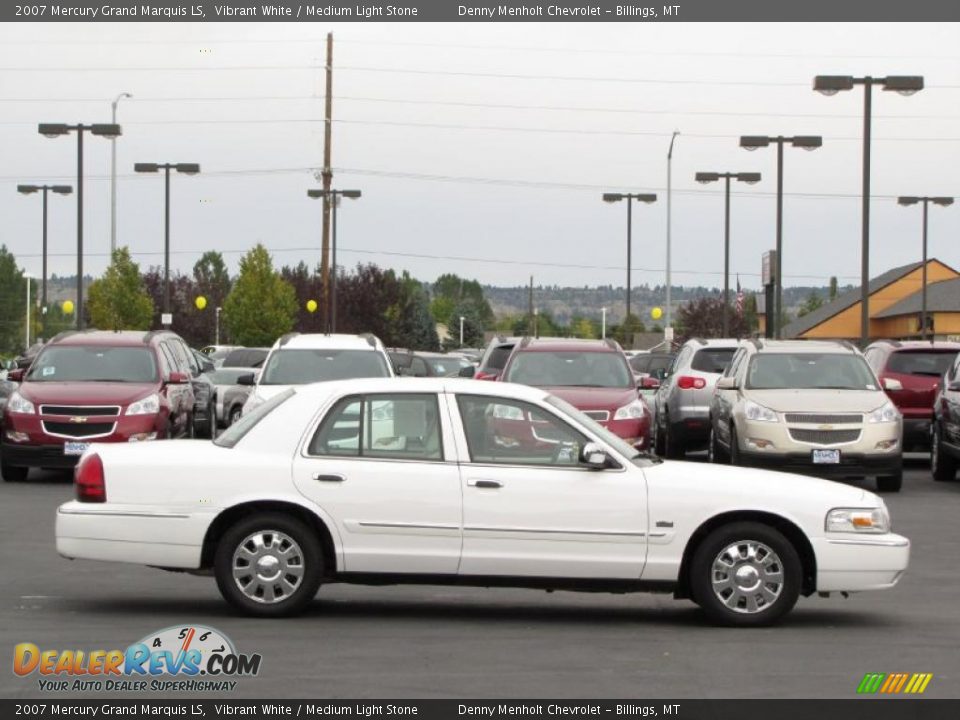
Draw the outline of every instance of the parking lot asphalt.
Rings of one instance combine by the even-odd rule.
[[[14,645],[30,641],[42,649],[122,649],[161,628],[198,623],[215,627],[231,638],[240,652],[263,655],[260,676],[240,680],[232,693],[204,693],[201,697],[398,698],[852,698],[865,672],[933,672],[925,697],[960,697],[960,577],[956,547],[960,484],[934,484],[924,460],[909,459],[903,493],[887,496],[895,529],[913,541],[911,568],[896,589],[841,598],[804,598],[780,626],[760,630],[722,629],[709,626],[693,604],[660,595],[618,595],[473,588],[325,586],[304,616],[282,620],[252,620],[233,615],[221,600],[212,579],[140,567],[61,559],[54,550],[54,515],[57,505],[73,496],[69,475],[41,474],[22,484],[0,483],[0,503],[3,581],[0,585],[0,649],[6,656],[0,676],[0,698],[86,697],[90,694],[40,691],[36,674],[23,679],[10,671]],[[103,692],[93,694],[142,700],[146,695]],[[872,490],[870,480],[856,483]]]

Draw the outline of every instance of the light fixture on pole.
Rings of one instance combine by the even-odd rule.
[[[42,328],[43,338],[46,338],[47,287],[48,266],[47,262],[48,254],[47,250],[48,244],[47,239],[48,235],[47,230],[48,224],[47,199],[49,191],[62,195],[72,194],[72,187],[68,185],[22,185],[17,185],[17,191],[23,194],[30,194],[42,191],[42,279],[41,300]]]
[[[783,150],[784,144],[788,143],[793,146],[812,151],[822,146],[822,136],[796,136],[792,137],[776,136],[740,136],[740,147],[750,151],[776,143],[777,149],[777,184],[776,207],[776,263],[774,283],[773,337],[779,339],[782,335],[781,321],[782,317],[782,235],[783,193]]]
[[[813,89],[825,95],[834,95],[839,92],[852,90],[856,85],[864,85],[864,123],[862,173],[862,196],[861,200],[862,222],[861,255],[861,344],[864,349],[869,342],[869,239],[871,130],[872,126],[872,89],[874,85],[881,85],[883,90],[897,92],[903,95],[911,95],[923,89],[925,79],[921,76],[889,76],[884,78],[822,75],[814,78]]]
[[[75,307],[77,328],[82,330],[84,326],[83,303],[83,132],[89,130],[93,135],[108,138],[116,138],[122,134],[121,126],[116,124],[79,124],[73,125],[61,123],[39,123],[38,132],[46,137],[51,138],[67,135],[71,132],[76,132],[78,141],[77,152],[78,161],[77,170],[77,298]]]
[[[459,345],[462,349],[464,342],[464,326],[465,316],[459,316]]]
[[[174,170],[179,173],[194,175],[200,173],[200,165],[195,163],[135,163],[134,170],[139,173],[155,173],[163,170],[165,174],[164,247],[164,272],[163,325],[169,325],[172,321],[171,312],[169,275],[170,267],[170,171]]]
[[[927,309],[927,242],[928,208],[929,203],[945,207],[954,203],[953,197],[943,196],[936,197],[900,196],[897,203],[902,206],[909,206],[921,203],[923,208],[922,215],[922,282],[921,321],[920,325],[921,331],[921,339],[926,341],[928,328]]]
[[[743,172],[739,173],[727,172],[720,173],[716,172],[697,172],[695,176],[696,181],[703,184],[719,181],[722,177],[725,181],[725,210],[724,233],[724,280],[722,326],[722,337],[729,337],[729,275],[730,231],[730,189],[731,179],[750,184],[757,184],[761,179],[761,174],[754,172]]]
[[[680,133],[679,129],[672,132],[667,158],[667,237],[666,260],[666,308],[665,336],[670,335],[671,331],[666,328],[672,328],[671,320],[672,316],[671,289],[671,265],[672,257],[671,234],[671,210],[672,188],[672,157],[675,139]]]
[[[340,196],[351,199],[358,199],[363,195],[361,190],[340,190],[330,189],[329,191],[312,189],[307,191],[308,198],[317,199],[328,198],[332,204],[331,255],[331,267],[330,296],[327,308],[328,320],[327,333],[336,333],[336,304],[337,264],[336,254],[337,246],[337,211]]]
[[[602,326],[601,330],[602,332],[601,339],[606,339],[606,316],[607,310],[606,306],[601,308],[602,318]]]
[[[604,193],[601,198],[605,202],[612,203],[627,200],[627,258],[626,313],[624,324],[626,328],[630,315],[631,289],[632,239],[632,200],[649,204],[657,201],[657,195],[652,193]]]
[[[111,257],[117,248],[117,230],[116,207],[116,183],[117,179],[116,168],[116,136],[111,139],[111,247],[110,245]],[[134,96],[127,92],[122,92],[111,102],[112,118],[112,123],[116,125],[117,119],[117,106],[122,99],[128,99]]]

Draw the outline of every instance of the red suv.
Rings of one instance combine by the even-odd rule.
[[[538,339],[524,338],[515,347],[497,380],[540,387],[566,401],[600,424],[638,449],[645,450],[648,445],[651,414],[644,400],[639,395],[635,379],[621,347],[611,340]]]
[[[0,445],[0,471],[6,481],[25,481],[30,467],[72,468],[90,442],[131,442],[192,435],[194,398],[189,369],[189,349],[178,335],[168,331],[142,332],[69,331],[54,337],[43,349],[27,370],[14,371],[9,379],[22,382],[5,407]]]
[[[933,418],[934,401],[944,372],[952,365],[960,349],[960,343],[943,341],[906,341],[882,340],[869,345],[864,354],[866,360],[876,373],[886,393],[903,415],[903,447],[904,451],[929,449],[931,422]]]

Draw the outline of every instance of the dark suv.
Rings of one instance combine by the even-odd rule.
[[[907,341],[881,340],[870,345],[864,353],[864,357],[875,372],[888,396],[900,411],[903,417],[903,450],[926,450],[930,445],[931,422],[934,414],[934,401],[943,375],[950,368],[960,351],[960,343],[943,341]]]
[[[28,370],[13,371],[11,380],[22,382],[8,400],[3,419],[0,471],[5,481],[25,481],[30,467],[71,468],[91,442],[132,442],[193,435],[195,397],[191,379],[193,375],[189,348],[179,336],[169,331],[144,332],[66,331],[47,343]]]
[[[931,469],[934,479],[938,481],[952,481],[956,479],[957,471],[960,466],[960,355],[958,355],[943,376],[940,387],[934,402],[931,441]]]

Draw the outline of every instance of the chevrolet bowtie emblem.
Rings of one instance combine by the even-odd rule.
[[[73,416],[68,420],[72,423],[76,423],[78,424],[87,422],[88,418],[84,416]]]

